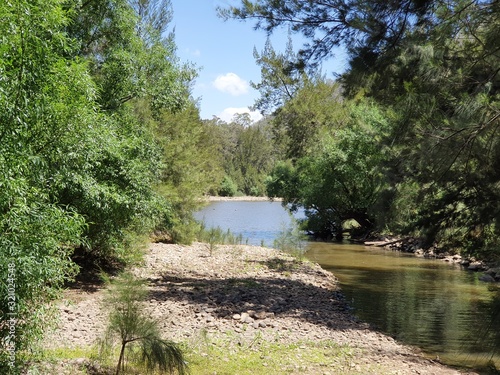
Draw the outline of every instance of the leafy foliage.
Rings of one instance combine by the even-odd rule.
[[[188,243],[195,239],[196,225],[191,213],[200,205],[199,197],[217,189],[223,172],[217,147],[218,141],[210,125],[200,120],[198,110],[193,104],[189,104],[185,110],[175,113],[164,112],[160,118],[153,121],[155,125],[156,140],[162,148],[162,164],[160,170],[160,179],[157,189],[167,201],[171,210],[165,220],[161,221],[156,227],[157,231],[167,235],[173,242]]]
[[[261,96],[255,101],[254,108],[259,110],[265,114],[271,113],[277,108],[283,105],[289,100],[293,99],[297,91],[303,83],[305,75],[300,66],[299,60],[293,50],[291,36],[289,35],[285,53],[279,53],[273,47],[269,39],[266,42],[264,50],[260,53],[255,49],[253,54],[256,62],[261,68],[261,82],[257,83],[251,81],[251,86],[255,89],[259,91]]]
[[[306,2],[290,0],[281,1],[263,0],[261,1],[242,1],[240,6],[234,6],[226,8],[219,8],[219,13],[222,18],[257,19],[255,27],[271,33],[281,26],[288,25],[292,32],[301,34],[310,41],[304,45],[299,54],[300,59],[305,63],[318,63],[324,58],[331,55],[335,47],[342,44],[348,47],[353,60],[360,59],[368,68],[384,53],[399,44],[406,29],[413,25],[424,28],[434,21],[430,14],[434,2],[429,0],[420,1],[404,0],[389,3],[381,0],[363,1],[352,1],[336,0],[322,1],[314,0]]]
[[[174,143],[167,144],[160,129],[170,128],[172,139],[185,137],[171,125],[160,127],[172,112],[181,112],[188,107],[190,84],[195,75],[193,67],[178,63],[172,36],[163,34],[170,19],[167,13],[156,13],[159,1],[142,1],[134,7],[125,0],[91,1],[29,1],[19,0],[0,3],[0,106],[0,241],[0,277],[13,280],[15,290],[4,282],[0,283],[0,296],[5,303],[1,304],[2,320],[0,324],[2,373],[21,371],[30,349],[30,356],[36,354],[36,343],[52,319],[48,303],[57,296],[61,286],[78,273],[78,267],[71,259],[84,259],[84,266],[93,265],[102,266],[117,260],[122,263],[134,257],[136,239],[162,224],[171,228],[176,211],[188,210],[195,194],[210,187],[210,179],[200,179],[198,165],[185,171],[197,180],[198,186],[184,178],[173,182],[170,194],[159,194],[158,183],[175,180],[174,173],[165,173],[168,166],[187,164],[178,154],[168,152]],[[202,130],[199,136],[182,145],[187,151],[206,142]],[[203,127],[193,117],[188,121],[194,130]],[[8,325],[8,312],[15,313],[15,324]],[[174,197],[186,196],[182,208]],[[15,344],[15,357],[9,351]]]
[[[223,180],[222,181],[218,190],[219,195],[227,197],[232,197],[236,195],[237,193],[237,186],[232,179],[228,176],[224,176]]]
[[[0,4],[1,25],[0,70],[0,104],[2,108],[0,116],[0,244],[2,251],[0,255],[0,295],[2,299],[1,309],[0,336],[2,340],[0,351],[1,373],[16,373],[20,371],[28,349],[36,353],[36,343],[43,331],[41,327],[49,325],[50,310],[43,303],[56,297],[59,289],[65,281],[76,273],[77,269],[69,259],[72,249],[82,241],[81,234],[86,228],[84,218],[71,207],[65,207],[53,199],[53,187],[59,183],[54,170],[67,160],[66,150],[78,142],[78,130],[93,120],[94,112],[88,101],[79,102],[80,98],[93,97],[95,90],[82,62],[66,63],[62,55],[72,48],[61,29],[70,21],[62,10],[60,1],[51,0],[43,3],[28,1]],[[14,348],[14,356],[9,356],[8,347]],[[49,34],[54,42],[47,42]],[[9,278],[13,281],[9,284],[5,281]]]
[[[252,124],[249,118],[245,117],[239,117],[229,124],[221,121],[214,124],[217,136],[216,143],[219,147],[219,152],[221,163],[226,176],[222,179],[218,194],[225,196],[234,196],[238,191],[246,195],[261,196],[265,194],[264,180],[278,157],[277,152],[273,149],[272,136],[268,122],[261,122]]]
[[[348,116],[344,110],[340,89],[338,85],[332,82],[317,78],[313,79],[306,78],[302,88],[287,103],[276,111],[271,121],[274,140],[283,150],[285,157],[294,160],[310,154],[316,147],[322,135],[322,129],[329,126],[343,126],[342,123],[347,121]]]
[[[384,184],[384,179],[379,167],[383,157],[377,141],[377,133],[382,133],[386,124],[385,119],[375,106],[358,104],[344,107],[350,116],[332,124],[324,124],[315,150],[297,159],[294,164],[282,164],[274,170],[267,182],[269,197],[282,196],[285,204],[290,204],[293,210],[301,206],[305,208],[308,219],[308,229],[320,237],[342,236],[342,225],[346,220],[355,219],[365,231],[373,228],[375,223],[375,213],[372,209],[378,200],[378,193]]]

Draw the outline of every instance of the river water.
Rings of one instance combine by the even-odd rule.
[[[459,266],[436,260],[423,259],[407,254],[358,245],[311,242],[307,246],[306,257],[330,271],[339,279],[343,293],[359,318],[404,343],[420,347],[429,356],[448,364],[479,368],[491,360],[500,369],[500,293],[497,286],[478,281],[478,274],[463,270]],[[292,220],[278,202],[216,202],[206,207],[195,215],[200,220],[204,220],[208,227],[220,227],[237,235],[242,234],[250,244],[272,246],[274,240]]]
[[[272,247],[275,238],[283,229],[288,227],[292,221],[290,214],[282,207],[280,202],[260,201],[222,201],[211,203],[203,209],[195,213],[195,219],[205,222],[207,227],[220,227],[225,233],[228,229],[236,236],[241,235],[246,242],[251,245],[262,245]],[[300,213],[295,217],[301,218]]]

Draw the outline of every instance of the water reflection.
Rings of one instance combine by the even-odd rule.
[[[498,314],[500,310],[500,297],[497,289],[478,281],[476,274],[459,270],[453,265],[440,261],[418,259],[410,255],[359,246],[311,243],[307,256],[335,274],[341,281],[342,289],[354,309],[356,315],[403,342],[420,347],[434,356],[438,355],[445,363],[465,365],[476,367],[484,364],[492,358],[500,368],[500,357],[497,352],[500,347],[500,322]]]

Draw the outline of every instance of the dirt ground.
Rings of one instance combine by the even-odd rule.
[[[234,339],[240,342],[252,342],[258,333],[259,339],[282,343],[329,340],[341,345],[349,345],[355,354],[348,369],[340,373],[373,374],[476,374],[447,367],[420,354],[418,350],[400,344],[393,339],[370,328],[368,324],[356,320],[344,300],[335,277],[318,265],[308,262],[302,263],[274,249],[241,245],[218,245],[210,255],[208,244],[195,243],[190,246],[156,243],[150,245],[143,265],[132,270],[137,276],[147,280],[150,292],[146,307],[152,316],[159,321],[167,339],[187,342],[204,332],[214,337],[232,332]],[[102,303],[105,289],[83,287],[67,291],[65,300],[60,305],[61,319],[59,327],[47,341],[46,347],[57,348],[76,348],[92,345],[103,334],[107,312]],[[304,374],[331,374],[313,366]]]

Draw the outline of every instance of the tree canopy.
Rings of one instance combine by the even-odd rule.
[[[499,231],[498,152],[499,102],[500,30],[499,3],[495,1],[398,1],[394,2],[333,0],[327,1],[242,1],[240,5],[218,10],[222,17],[255,20],[255,27],[271,33],[280,27],[287,27],[294,33],[301,33],[308,41],[298,54],[303,66],[316,66],[325,58],[331,56],[335,46],[342,45],[348,50],[349,68],[340,76],[343,97],[356,103],[372,99],[386,116],[388,126],[385,131],[377,133],[377,147],[385,156],[377,163],[387,185],[379,191],[376,215],[379,229],[422,236],[428,246],[437,243],[444,248],[453,251],[464,250],[492,255],[498,246]],[[317,162],[305,168],[308,176],[314,175]],[[314,127],[295,117],[308,133]],[[308,137],[300,136],[291,143],[297,146]],[[312,110],[318,117],[326,111],[316,108]],[[285,109],[286,104],[276,111],[277,119]],[[318,201],[327,192],[315,195]],[[350,159],[345,162],[352,165],[356,160]],[[285,131],[288,121],[279,129]],[[339,193],[331,189],[330,196]],[[324,139],[312,143],[320,145]]]

